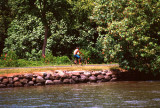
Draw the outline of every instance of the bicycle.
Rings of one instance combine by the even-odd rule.
[[[84,57],[80,55],[80,59],[81,61],[80,60],[81,64],[79,64],[79,62],[78,58],[72,57],[71,63],[71,67],[73,64],[78,65],[84,66],[83,65],[88,63],[86,62],[87,60],[83,58]]]

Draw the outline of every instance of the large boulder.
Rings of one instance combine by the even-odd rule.
[[[79,78],[76,76],[72,76],[72,78],[75,82],[79,82]]]
[[[91,73],[93,74],[91,75],[97,76],[101,74],[101,71],[96,71]]]
[[[23,86],[21,82],[17,81],[15,83],[14,81],[14,86],[17,87],[22,87]]]
[[[75,84],[76,83],[73,79],[69,79],[70,83],[71,84]]]
[[[38,76],[36,79],[36,82],[39,83],[45,83],[45,81],[43,77],[42,76]]]
[[[53,83],[56,84],[62,84],[62,81],[60,80],[54,80]]]
[[[57,73],[56,72],[53,76],[53,79],[58,80],[62,77]]]
[[[71,72],[73,76],[80,76],[81,72],[77,71],[73,71]]]
[[[52,75],[51,74],[47,74],[44,78],[46,80],[50,80],[50,78]]]
[[[106,75],[111,76],[114,74],[110,71],[109,70],[106,74]]]
[[[84,71],[84,75],[88,77],[91,76],[91,72],[86,71],[85,73]]]
[[[82,74],[79,79],[80,82],[84,82],[84,83],[88,81],[88,77],[87,76]]]
[[[113,78],[109,81],[113,82],[119,80],[117,78]]]
[[[3,88],[7,86],[4,84],[0,84],[0,88]]]
[[[28,79],[32,79],[33,78],[33,74],[24,74],[24,78]]]
[[[89,81],[92,82],[96,82],[97,81],[97,77],[93,75],[89,77]]]
[[[111,76],[105,75],[104,77],[105,81],[110,81],[111,80]]]
[[[17,76],[13,78],[13,80],[14,82],[19,81],[19,76],[18,78]]]
[[[31,81],[36,82],[36,78],[33,77]]]
[[[97,76],[97,79],[100,80],[104,79],[104,75],[101,74]]]
[[[0,77],[0,81],[2,81],[4,77]]]
[[[2,82],[4,84],[10,83],[9,82],[8,78],[4,78]]]
[[[24,84],[27,84],[29,80],[25,78],[21,79],[20,78],[20,82]]]
[[[33,86],[34,85],[34,81],[29,81],[28,84],[29,86]]]
[[[66,72],[65,72],[61,70],[56,70],[55,73],[56,73],[62,78],[66,78],[67,77]]]
[[[63,82],[65,84],[70,84],[70,79],[64,79]]]
[[[45,85],[53,85],[54,84],[52,80],[46,80],[45,83]]]
[[[9,84],[13,84],[13,79],[14,78],[10,77],[7,79],[9,80]]]
[[[47,74],[45,71],[43,74],[43,78],[44,78],[48,75]]]
[[[12,84],[7,84],[7,87],[14,87],[14,85]]]

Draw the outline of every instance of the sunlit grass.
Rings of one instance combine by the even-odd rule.
[[[99,65],[91,66],[83,66],[77,65],[79,66],[73,65],[75,66],[52,66],[52,67],[50,66],[46,67],[48,66],[44,67],[36,67],[26,68],[22,68],[6,69],[0,69],[0,75],[13,74],[15,73],[18,74],[30,73],[39,72],[52,71],[59,70],[74,71],[79,71],[84,70],[93,71],[106,70],[114,67],[118,67],[116,66],[103,66]]]

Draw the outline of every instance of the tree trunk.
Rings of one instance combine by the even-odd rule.
[[[45,35],[43,44],[42,51],[42,57],[45,57],[45,51],[47,43],[48,31],[48,25],[45,25]]]

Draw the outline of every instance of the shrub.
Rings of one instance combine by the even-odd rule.
[[[6,67],[13,67],[18,66],[18,62],[17,61],[18,58],[15,52],[13,51],[9,51],[8,53],[3,55],[1,58],[3,59],[3,63],[5,64],[2,64]]]
[[[140,71],[151,72],[155,73],[160,72],[159,62],[160,50],[159,45],[160,47],[160,28],[159,30],[160,22],[160,14],[159,9],[160,3],[156,0],[147,1],[139,0],[138,1],[132,0],[125,0],[121,1],[111,0],[106,0],[102,1],[98,1],[93,11],[93,14],[91,18],[93,22],[94,20],[98,25],[97,29],[100,35],[104,37],[104,41],[103,41],[105,53],[106,60],[114,62],[114,61],[118,61],[121,67],[128,70]]]
[[[70,59],[66,56],[60,56],[62,57],[57,57],[56,60],[56,64],[66,64],[70,63]]]

